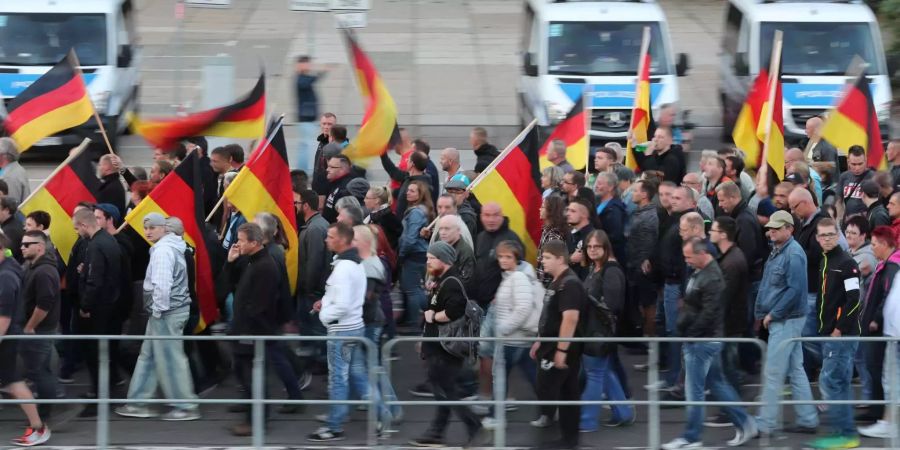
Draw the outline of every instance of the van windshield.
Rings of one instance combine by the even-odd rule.
[[[648,22],[550,22],[549,27],[549,51],[548,70],[550,74],[567,75],[636,75],[638,68],[638,63],[644,26],[649,26],[651,30],[650,54],[651,58],[650,74],[655,75],[663,75],[668,73],[668,67],[664,44],[658,23]]]
[[[761,24],[760,67],[768,67],[775,30],[783,30],[784,36],[782,63],[782,74],[787,75],[844,75],[854,56],[858,55],[871,65],[866,72],[870,75],[884,74],[880,56],[876,52],[870,26],[866,23],[806,23],[768,22]]]
[[[81,64],[86,66],[107,64],[106,22],[104,14],[62,14],[30,13],[28,14],[0,14],[0,64],[9,65],[40,66],[57,64],[66,54],[73,47]]]

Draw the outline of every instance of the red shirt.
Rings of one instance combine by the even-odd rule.
[[[409,150],[401,155],[400,160],[397,166],[401,171],[408,172],[409,163],[409,159],[413,151]],[[390,188],[392,191],[401,188],[402,183],[395,180],[391,179],[390,184]]]

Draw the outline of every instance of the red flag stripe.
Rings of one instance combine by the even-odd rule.
[[[20,127],[45,114],[48,112],[84,99],[87,95],[83,81],[80,76],[76,76],[55,90],[30,100],[9,113],[8,117],[4,120],[4,126],[10,135],[14,134]]]
[[[532,164],[520,148],[516,148],[508,154],[504,160],[495,169],[504,179],[516,197],[523,210],[527,212],[526,225],[529,234],[535,243],[539,242],[541,234],[541,223],[539,209],[536,205],[540,205],[542,201],[542,196],[533,178],[529,176],[522,176],[522,167],[532,167]]]

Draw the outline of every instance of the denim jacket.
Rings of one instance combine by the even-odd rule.
[[[772,316],[773,321],[783,321],[789,319],[803,317],[807,314],[808,305],[806,300],[807,282],[807,261],[805,252],[793,238],[789,238],[787,242],[779,248],[773,249],[766,263],[756,304],[755,315],[756,319],[762,319],[768,314]]]

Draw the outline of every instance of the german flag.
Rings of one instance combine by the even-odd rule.
[[[166,217],[175,216],[182,220],[185,230],[184,239],[195,248],[196,290],[198,297],[200,320],[197,329],[198,332],[217,319],[219,314],[215,296],[210,258],[203,232],[204,220],[202,216],[203,207],[201,188],[200,169],[197,152],[191,152],[186,159],[179,164],[172,173],[167,176],[126,216],[125,220],[135,231],[144,236],[143,218],[149,213],[156,212]]]
[[[586,122],[587,116],[583,106],[583,98],[579,98],[569,112],[564,120],[557,125],[539,151],[541,171],[553,165],[547,158],[547,152],[553,141],[559,139],[566,143],[566,160],[577,170],[583,170],[588,163],[588,145],[589,139]]]
[[[299,254],[298,230],[294,209],[290,171],[285,142],[282,118],[270,126],[267,137],[250,156],[249,161],[241,170],[223,194],[247,219],[252,219],[257,213],[268,212],[278,217],[288,241],[285,258],[292,293],[295,292],[298,272]]]
[[[538,141],[537,128],[532,124],[521,134],[517,141],[512,144],[510,149],[497,157],[494,168],[483,173],[473,181],[471,189],[482,204],[494,202],[500,205],[505,216],[509,217],[509,228],[515,232],[523,242],[527,259],[532,262],[536,261],[537,247],[540,241],[541,231],[540,207],[542,202],[538,154]]]
[[[40,188],[24,201],[19,210],[25,215],[38,210],[47,212],[51,216],[50,235],[64,262],[68,263],[72,248],[78,237],[72,225],[72,218],[75,208],[79,202],[87,202],[96,203],[96,195],[100,184],[94,173],[90,152],[84,151],[87,145],[83,145],[75,150],[51,175]]]
[[[182,140],[195,136],[213,136],[249,139],[256,139],[263,135],[265,123],[265,74],[262,74],[253,89],[243,98],[231,105],[195,113],[183,117],[165,118],[143,120],[134,115],[130,119],[132,131],[144,137],[151,146],[165,150],[174,150]]]
[[[630,128],[630,137],[627,141],[626,150],[625,165],[632,170],[638,169],[638,165],[631,142],[642,143],[649,141],[653,137],[650,131],[654,124],[652,116],[650,85],[650,76],[649,78],[651,58],[648,51],[644,55],[639,69],[639,73],[635,93],[635,103],[632,112]]]
[[[766,92],[766,100],[763,104],[759,123],[757,129],[757,137],[763,144],[763,155],[760,169],[764,168],[769,171],[767,179],[771,192],[775,185],[784,179],[785,164],[784,155],[785,151],[784,140],[783,109],[783,102],[781,76],[780,69],[772,72],[767,83]],[[771,104],[768,98],[772,99]]]
[[[837,103],[834,109],[830,112],[822,130],[822,137],[845,154],[852,145],[860,145],[866,149],[868,167],[880,170],[887,168],[878,120],[867,78],[861,75],[853,84],[849,84],[843,96]]]
[[[745,167],[749,169],[756,169],[760,166],[762,153],[762,144],[757,134],[763,105],[767,101],[769,76],[767,69],[762,69],[757,76],[745,100],[734,127],[732,135],[736,147],[743,151],[745,156]]]
[[[70,50],[66,56],[45,74],[39,78],[11,101],[7,108],[8,112],[3,125],[6,132],[17,144],[20,152],[24,152],[41,139],[62,131],[85,123],[93,114],[93,107],[83,79],[78,69],[74,52]]]
[[[397,123],[397,108],[395,103],[373,63],[359,45],[351,31],[347,29],[344,34],[350,53],[351,62],[366,108],[361,127],[357,135],[343,151],[346,156],[355,162],[364,159],[380,156],[400,141],[399,129]]]

